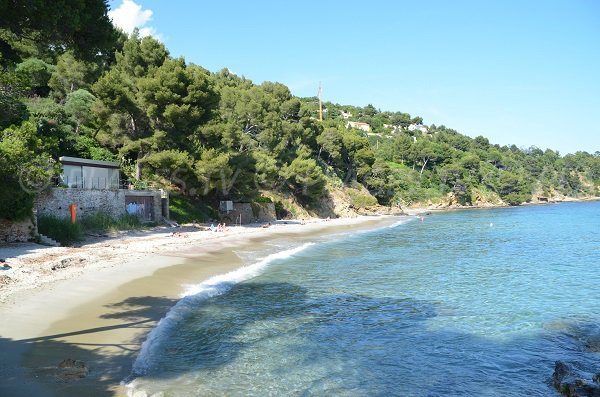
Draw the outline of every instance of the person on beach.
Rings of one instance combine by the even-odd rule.
[[[301,225],[305,225],[306,223],[305,224],[305,220],[303,217],[301,220]]]

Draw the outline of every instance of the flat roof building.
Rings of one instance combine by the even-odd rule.
[[[58,159],[63,167],[63,171],[61,175],[61,183],[67,187],[71,188],[92,189],[119,189],[120,183],[119,163],[106,161],[85,159],[73,157],[63,156]]]

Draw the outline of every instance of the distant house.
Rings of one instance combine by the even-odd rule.
[[[358,122],[348,121],[346,125],[346,128],[352,128],[359,129],[366,132],[370,132],[371,130],[370,124],[362,122]]]
[[[407,127],[409,131],[413,131],[417,130],[423,133],[423,134],[427,134],[429,131],[428,127],[424,125],[420,124],[411,124]]]
[[[342,118],[347,119],[353,116],[352,115],[350,112],[346,112],[342,110],[339,112],[341,112]]]
[[[383,124],[384,128],[386,128],[390,129],[392,133],[398,133],[402,131],[402,127],[401,125]]]
[[[63,156],[58,159],[63,167],[63,172],[61,175],[61,180],[62,184],[69,188],[92,189],[119,189],[120,184],[119,171],[120,165],[116,162],[84,159],[73,157]]]

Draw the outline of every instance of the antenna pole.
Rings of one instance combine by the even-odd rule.
[[[317,95],[319,102],[319,119],[322,123],[323,119],[323,111],[321,97],[322,89],[321,82],[319,82],[319,86]]]

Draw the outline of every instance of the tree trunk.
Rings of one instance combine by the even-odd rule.
[[[420,173],[420,177],[422,177],[422,172],[423,174],[424,169],[426,166],[429,160],[430,159],[426,159],[425,161],[424,159],[423,166],[421,168]]]
[[[142,150],[141,149],[138,153],[136,164],[136,174],[135,176],[137,181],[141,181],[142,175],[142,167],[141,160],[142,160],[144,155]]]

